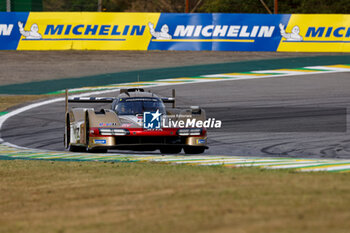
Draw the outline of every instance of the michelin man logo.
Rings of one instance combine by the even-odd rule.
[[[162,113],[159,112],[159,108],[156,112],[144,112],[143,121],[143,128],[148,129],[160,129],[161,127],[161,117]]]
[[[38,33],[39,29],[37,24],[32,24],[31,29],[30,31],[25,31],[23,27],[23,23],[22,22],[18,22],[19,30],[21,34],[22,35],[27,39],[41,39],[42,37],[40,33]]]
[[[172,38],[172,36],[167,32],[169,32],[169,28],[167,24],[165,24],[161,27],[161,31],[160,32],[156,32],[154,28],[154,25],[150,22],[148,23],[151,35],[157,39],[158,40],[171,40]]]
[[[302,41],[303,39],[303,37],[299,35],[300,31],[299,26],[297,26],[297,25],[292,28],[292,32],[291,33],[287,33],[284,28],[284,25],[280,24],[279,23],[280,32],[282,37],[286,39],[288,41]]]

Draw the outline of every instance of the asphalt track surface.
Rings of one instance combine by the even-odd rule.
[[[257,156],[298,157],[350,158],[350,139],[349,128],[345,125],[349,118],[344,109],[350,106],[350,74],[345,72],[311,75],[228,81],[188,84],[176,86],[178,106],[198,105],[206,109],[208,117],[213,117],[223,121],[223,128],[209,130],[209,149],[204,154],[218,155]],[[64,113],[64,103],[60,102],[29,110],[6,121],[2,131],[2,136],[5,141],[21,146],[35,148],[63,151]],[[154,92],[163,96],[171,95],[171,86],[152,88]],[[111,93],[103,96],[114,96],[118,93]],[[98,108],[108,107],[108,105],[102,106],[94,106]],[[128,152],[118,151],[124,153]]]

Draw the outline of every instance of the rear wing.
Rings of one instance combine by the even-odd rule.
[[[68,103],[111,103],[117,98],[113,97],[69,97],[68,95],[68,91],[66,88],[65,93],[65,112],[68,113]]]
[[[71,103],[111,103],[117,98],[111,97],[70,97],[69,99],[68,97],[68,102]]]
[[[175,102],[175,98],[169,97],[162,97],[161,100],[165,103],[174,103]]]
[[[68,110],[68,103],[111,103],[117,98],[113,97],[68,97],[68,91],[66,88],[65,93],[65,111],[67,114]],[[172,103],[172,107],[175,108],[175,89],[173,89],[172,92],[172,97],[162,97],[161,100],[165,103]],[[133,89],[128,89],[126,90],[122,89],[121,88],[120,93],[129,92],[133,92],[137,91],[144,92],[144,89],[140,88],[131,88]]]

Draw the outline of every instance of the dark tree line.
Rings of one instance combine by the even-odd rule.
[[[185,8],[185,0],[103,0],[103,11],[110,12],[184,12]],[[350,0],[279,0],[278,8],[280,13],[341,13],[346,14],[350,13]],[[189,0],[190,4],[190,10],[194,10],[194,12],[201,12],[212,13],[216,12],[229,13],[268,13],[260,0]],[[43,0],[44,7],[44,11],[97,11],[97,0]],[[272,12],[274,8],[274,0],[263,0]]]
[[[279,0],[278,5],[279,13],[341,13],[346,14],[350,13],[350,0],[284,0]],[[259,0],[210,0],[205,1],[201,8],[205,12],[214,12],[237,13],[268,13]],[[274,0],[265,0],[264,2],[268,5],[269,9],[273,12],[274,6]]]

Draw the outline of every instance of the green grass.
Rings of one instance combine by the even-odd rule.
[[[3,112],[8,109],[17,105],[20,105],[26,103],[28,104],[29,102],[34,101],[41,99],[45,99],[46,98],[60,96],[58,95],[0,95],[0,112]]]
[[[0,190],[1,195],[0,216],[0,232],[172,232],[348,232],[350,215],[350,173],[337,174],[329,173],[296,173],[288,170],[276,171],[247,168],[233,169],[218,167],[155,164],[151,163],[113,163],[91,162],[62,162],[13,160],[11,161],[0,161]]]

